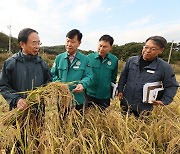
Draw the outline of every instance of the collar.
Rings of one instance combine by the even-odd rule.
[[[22,62],[25,60],[30,61],[35,61],[37,63],[42,61],[42,59],[38,54],[34,56],[30,55],[26,55],[21,51],[17,53],[14,57],[18,60]]]
[[[97,58],[95,59],[100,58],[100,56],[98,52],[96,51],[97,52],[93,52],[95,53],[95,58]],[[105,58],[102,59],[110,59],[110,54],[108,53]],[[102,58],[102,57],[101,56],[101,58]]]
[[[157,68],[158,58],[157,58],[153,60],[151,64],[146,67],[147,68],[152,69],[156,69]]]
[[[76,56],[76,52],[72,55],[70,55],[67,51],[67,56],[70,57],[75,57]]]
[[[78,50],[77,50],[75,54],[73,54],[74,56],[74,58],[80,59],[80,54]],[[69,55],[67,51],[65,52],[64,53],[64,57],[65,59],[70,57],[69,56]]]
[[[157,67],[157,65],[158,57],[154,59],[151,64],[145,67],[146,68],[152,69],[156,69]],[[134,61],[135,64],[139,66],[139,62],[141,57],[143,56],[141,55],[137,57]]]
[[[37,55],[28,55],[23,52],[22,51],[21,56],[27,60],[28,61],[32,61],[36,59],[37,57]]]

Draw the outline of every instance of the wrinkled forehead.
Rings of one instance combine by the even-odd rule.
[[[40,39],[39,35],[37,33],[33,32],[29,34],[27,38],[28,41],[39,41]]]
[[[147,40],[149,41],[145,42],[145,46],[156,47],[160,48],[160,47],[156,42],[152,40]]]

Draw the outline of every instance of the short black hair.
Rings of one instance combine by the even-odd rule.
[[[102,37],[98,40],[101,41],[109,42],[112,47],[114,41],[113,37],[109,36],[111,35],[104,34],[106,35],[100,36]]]
[[[19,32],[18,39],[19,44],[21,41],[25,43],[27,43],[28,37],[32,32],[34,32],[38,34],[39,33],[35,30],[30,28],[25,28],[23,29]]]
[[[167,44],[167,41],[164,37],[160,36],[153,36],[149,37],[146,41],[146,42],[150,40],[154,41],[156,45],[160,47],[161,48],[165,48]]]
[[[66,34],[66,37],[71,38],[69,39],[73,39],[77,34],[77,36],[78,41],[81,41],[83,35],[82,34],[79,30],[75,29],[74,29],[70,31]]]

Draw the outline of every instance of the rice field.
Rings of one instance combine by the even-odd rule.
[[[18,139],[22,142],[21,138],[20,127],[25,127],[25,135],[27,139],[27,143],[21,147],[25,154],[37,153],[46,154],[124,154],[180,154],[180,88],[173,101],[170,105],[162,107],[155,107],[149,116],[143,115],[138,119],[131,115],[127,114],[125,115],[121,113],[120,103],[118,99],[111,100],[111,106],[104,111],[102,111],[96,106],[85,110],[80,113],[74,109],[70,110],[68,115],[64,116],[65,110],[68,106],[74,106],[70,103],[73,99],[73,95],[72,97],[68,90],[67,85],[63,84],[53,84],[46,87],[41,87],[33,91],[29,91],[27,100],[29,104],[28,109],[22,112],[16,110],[8,111],[8,104],[0,94],[0,153],[5,154],[5,150],[8,146],[12,154],[16,152],[15,142],[14,138]],[[31,107],[33,104],[37,104],[41,102],[42,99],[46,106],[44,126],[40,128],[35,125],[32,125],[31,120],[34,120],[31,116]],[[174,66],[175,72],[179,72],[179,64],[178,66]],[[178,73],[176,77],[180,84],[180,76]],[[57,104],[58,104],[61,110],[60,114],[58,113]],[[52,60],[47,63],[52,66]],[[36,132],[41,132],[38,138]],[[119,66],[123,67],[123,63],[120,62]],[[31,133],[34,128],[35,133]],[[16,123],[13,127],[12,123]],[[38,146],[35,142],[39,142]]]
[[[180,85],[180,74],[177,74],[176,77],[177,80]]]
[[[68,115],[64,118],[63,114],[64,112],[64,107],[69,106],[71,101],[73,98],[69,92],[66,85],[57,85],[53,83],[48,87],[41,87],[34,91],[30,91],[27,100],[31,105],[34,101],[38,103],[43,99],[46,106],[45,123],[43,129],[39,138],[37,138],[36,134],[32,134],[31,131],[32,126],[27,122],[31,120],[31,118],[28,114],[31,108],[27,109],[26,115],[25,119],[13,117],[18,114],[20,118],[23,114],[16,110],[8,112],[8,107],[6,102],[1,99],[0,104],[0,149],[1,153],[5,153],[4,149],[8,146],[11,147],[11,153],[15,153],[16,149],[14,142],[14,137],[20,139],[20,127],[26,124],[26,130],[27,144],[22,148],[27,154],[32,153],[53,154],[103,154],[109,153],[128,154],[176,154],[180,153],[180,92],[179,90],[174,100],[170,105],[163,107],[156,107],[149,116],[143,115],[138,119],[129,114],[123,115],[117,98],[111,101],[111,106],[104,111],[102,111],[97,107],[93,107],[83,111],[80,113],[74,109],[70,110]],[[57,109],[57,101],[61,109],[61,114],[58,114]],[[16,128],[11,125],[13,118],[16,123]],[[39,144],[37,148],[35,143],[38,139]],[[37,132],[40,128],[35,128]]]

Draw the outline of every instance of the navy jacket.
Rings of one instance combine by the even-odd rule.
[[[166,105],[172,102],[173,98],[175,95],[179,86],[176,80],[175,75],[172,68],[171,67],[168,63],[159,58],[157,58],[149,65],[143,68],[141,72],[140,73],[139,66],[139,61],[141,57],[142,56],[136,56],[129,58],[125,65],[125,66],[122,71],[118,84],[118,92],[123,92],[124,99],[122,100],[122,104],[127,105],[125,106],[130,106],[132,110],[139,112],[146,110],[151,110],[153,107],[153,105],[148,103],[144,103],[142,102],[143,96],[143,87],[145,83],[149,83],[158,81],[162,81],[164,89],[163,95],[161,101],[162,101],[164,105]]]

